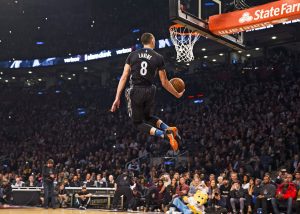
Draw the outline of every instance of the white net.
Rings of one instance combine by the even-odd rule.
[[[175,47],[177,54],[177,61],[180,62],[189,62],[193,60],[194,60],[193,49],[193,47],[196,42],[199,38],[200,34],[187,28],[184,26],[178,24],[174,24],[176,25],[173,25],[169,28],[170,32],[170,36],[173,43]]]

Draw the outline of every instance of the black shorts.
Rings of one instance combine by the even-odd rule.
[[[133,86],[129,88],[127,88],[125,94],[127,102],[128,113],[130,118],[135,122],[141,122],[145,120],[149,120],[153,112],[155,101],[156,88],[153,84],[152,86]]]

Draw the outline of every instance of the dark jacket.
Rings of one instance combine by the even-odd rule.
[[[245,190],[242,188],[238,189],[240,190],[232,190],[229,192],[230,198],[239,198],[237,199],[241,198],[245,198],[246,194]]]
[[[52,168],[50,168],[46,166],[44,166],[43,169],[42,173],[43,179],[44,182],[48,183],[52,183],[54,182],[54,178],[51,178],[50,175],[52,174],[56,174],[55,170],[52,166]]]
[[[263,195],[266,198],[271,198],[275,197],[276,188],[275,185],[274,185],[270,183],[266,184],[263,184],[261,187],[259,195]]]

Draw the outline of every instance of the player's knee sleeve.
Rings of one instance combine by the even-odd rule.
[[[155,127],[157,127],[157,125],[156,125],[158,120],[160,120],[158,117],[154,116],[147,116],[149,117],[145,117],[146,122],[151,125]]]

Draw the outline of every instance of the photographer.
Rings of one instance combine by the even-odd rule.
[[[43,178],[44,196],[45,194],[44,203],[44,208],[46,208],[47,210],[49,203],[49,199],[53,210],[55,207],[55,202],[54,189],[55,171],[53,165],[54,167],[54,161],[51,159],[50,158],[47,162],[47,166],[46,164],[43,168],[43,172],[42,174]]]

